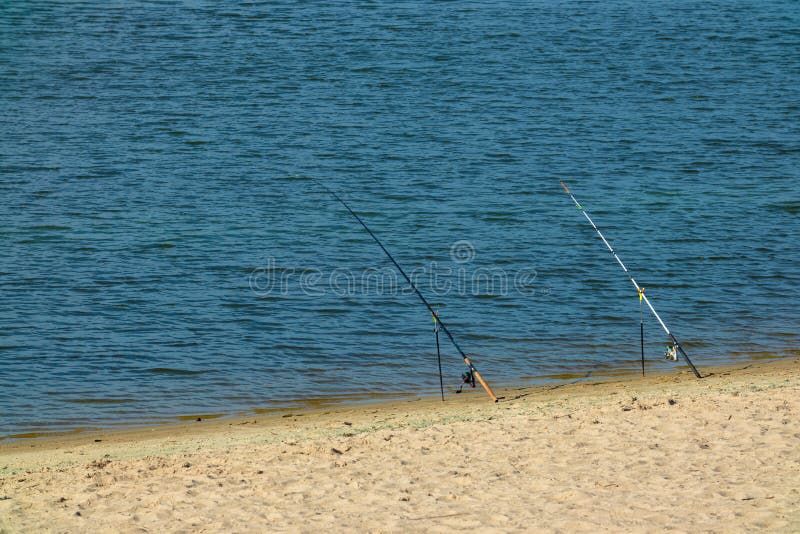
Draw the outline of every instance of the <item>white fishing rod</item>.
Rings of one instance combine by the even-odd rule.
[[[676,338],[661,318],[642,289],[630,273],[617,254],[595,224],[587,212],[574,196],[565,183],[561,181],[561,185],[566,192],[571,198],[577,207],[583,214],[600,237],[606,246],[627,275],[639,294],[640,299],[644,301],[673,343],[671,350],[674,355],[675,350],[679,351],[692,370],[697,379],[702,377]]]

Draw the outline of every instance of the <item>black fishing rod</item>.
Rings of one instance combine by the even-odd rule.
[[[460,347],[443,321],[438,316],[431,305],[418,289],[406,273],[377,237],[364,222],[337,193],[318,181],[313,180],[327,191],[342,204],[370,235],[402,275],[438,323],[439,327],[446,335],[462,357],[470,372],[478,381],[493,401],[497,403],[498,399],[489,386],[484,380],[471,361]]]
[[[678,341],[655,310],[650,301],[609,243],[592,220],[587,212],[583,207],[576,199],[565,183],[561,181],[561,185],[566,192],[571,198],[575,204],[598,234],[606,246],[627,275],[639,294],[641,300],[645,302],[650,310],[674,344],[667,350],[667,357],[671,359],[677,359],[677,356],[673,356],[676,350],[680,352],[697,378],[702,378],[702,377]],[[644,327],[639,327],[642,331]]]

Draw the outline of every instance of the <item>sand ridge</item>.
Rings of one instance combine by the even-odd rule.
[[[430,399],[102,433],[0,445],[0,532],[211,532],[414,531],[441,532],[480,527],[492,531],[619,531],[800,532],[800,358],[713,370],[712,375],[699,381],[686,372],[651,377],[501,391],[505,399],[497,404],[488,403],[479,391],[449,399],[446,403]]]

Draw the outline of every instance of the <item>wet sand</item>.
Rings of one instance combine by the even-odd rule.
[[[0,443],[0,532],[210,532],[301,531],[445,532],[476,528],[498,531],[620,531],[799,532],[800,524],[800,358],[701,370],[711,375],[699,381],[686,371],[644,378],[639,377],[500,391],[505,399],[492,405],[480,389],[442,401],[428,399],[206,421],[156,427]]]

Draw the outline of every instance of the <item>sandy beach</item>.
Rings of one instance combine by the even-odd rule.
[[[743,532],[747,531],[800,532],[800,358],[717,368],[700,381],[686,371],[644,378],[632,376],[619,379],[500,391],[505,398],[492,405],[479,390],[441,400],[429,399],[205,421],[159,427],[0,443],[0,532],[215,532],[416,531],[443,532],[479,528],[491,531],[582,532],[609,531]]]

